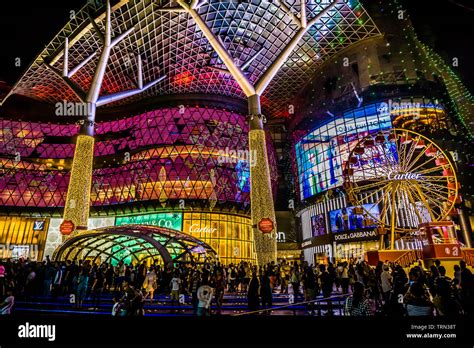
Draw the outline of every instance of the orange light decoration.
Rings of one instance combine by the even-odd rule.
[[[70,220],[64,220],[60,225],[60,233],[64,235],[69,235],[74,231],[75,227],[74,223]]]
[[[261,219],[258,225],[259,229],[262,233],[269,233],[274,229],[274,225],[273,221],[269,218],[265,218]]]
[[[190,73],[192,72],[186,71],[183,72],[175,76],[173,80],[174,84],[175,84],[178,86],[187,86],[192,83],[195,79],[195,76]]]

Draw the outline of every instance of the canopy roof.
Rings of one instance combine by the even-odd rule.
[[[145,84],[165,76],[163,80],[144,92],[108,105],[127,104],[151,97],[167,95],[200,93],[226,96],[244,99],[244,94],[191,16],[187,12],[163,11],[164,8],[181,8],[177,3],[166,1],[140,0],[112,1],[112,37],[116,37],[130,29],[135,28],[112,50],[100,95],[115,93],[136,88],[138,56],[143,62],[143,80]],[[206,0],[200,2],[198,13],[251,83],[255,84],[293,38],[298,29],[297,20],[301,10],[300,0],[275,1],[259,0],[236,1]],[[322,16],[305,34],[263,93],[262,104],[268,116],[273,117],[283,116],[291,99],[309,80],[319,67],[330,57],[356,42],[381,34],[358,0],[339,0],[338,4]],[[62,72],[64,60],[65,38],[69,39],[68,70],[71,70],[92,55],[91,59],[70,78],[85,91],[89,88],[100,54],[101,40],[89,17],[93,18],[99,30],[104,32],[105,12],[104,1],[89,1],[87,5],[75,13],[73,17],[36,58],[5,98],[12,94],[19,94],[49,103],[78,100],[75,94],[54,72],[47,68],[45,61]],[[309,21],[332,3],[328,0],[307,0],[305,10]]]

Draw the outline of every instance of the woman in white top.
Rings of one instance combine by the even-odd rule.
[[[150,303],[152,303],[154,295],[154,292],[157,287],[157,276],[154,270],[154,267],[152,266],[147,273],[143,284],[143,288],[145,289],[146,294],[144,298],[145,301],[149,294],[150,296]]]

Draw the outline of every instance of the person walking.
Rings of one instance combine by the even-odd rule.
[[[142,286],[144,289],[145,294],[144,298],[144,302],[146,300],[149,295],[150,298],[150,304],[152,304],[153,303],[154,293],[157,288],[157,276],[156,274],[153,266],[151,266],[148,271],[144,279]]]

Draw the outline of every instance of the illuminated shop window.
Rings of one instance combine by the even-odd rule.
[[[227,214],[191,213],[183,213],[183,232],[188,233],[197,238],[209,244],[217,253],[221,261],[225,264],[241,262],[241,260],[255,262],[255,254],[253,242],[253,236],[251,232],[251,220],[247,218],[239,216]]]

